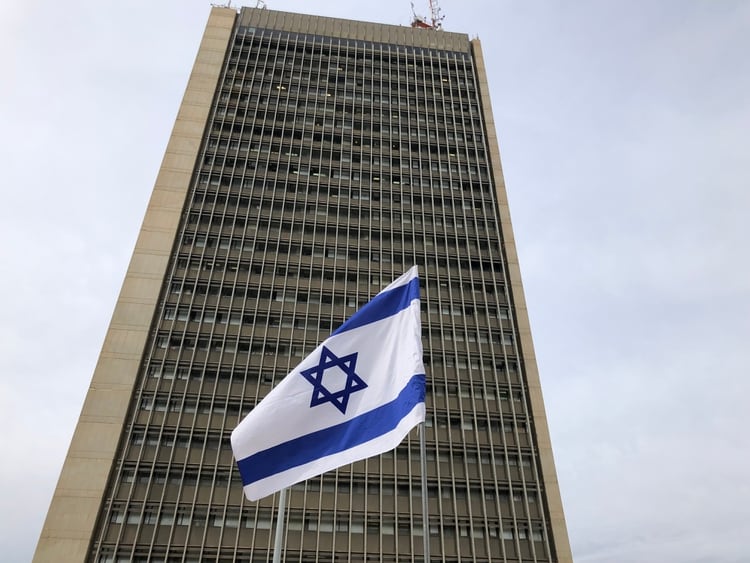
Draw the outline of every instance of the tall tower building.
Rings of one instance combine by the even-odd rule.
[[[252,9],[213,8],[102,350],[35,554],[35,561],[267,562],[271,559],[277,494],[254,503],[245,500],[228,439],[240,419],[296,364],[360,306],[414,263],[421,269],[424,359],[427,371],[427,465],[429,528],[422,527],[419,448],[416,430],[393,452],[347,466],[291,487],[286,518],[285,561],[422,561],[423,534],[429,535],[432,562],[571,561],[570,552],[515,249],[480,43],[463,34]]]

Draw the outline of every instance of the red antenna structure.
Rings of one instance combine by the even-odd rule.
[[[413,2],[411,3],[413,18],[411,25],[414,28],[438,30],[442,30],[442,22],[445,16],[442,15],[437,0],[429,0],[430,12],[430,18],[418,15],[416,13]]]

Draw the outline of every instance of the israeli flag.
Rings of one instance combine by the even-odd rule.
[[[256,500],[296,483],[352,462],[382,453],[396,447],[413,427],[425,419],[425,372],[422,355],[418,272],[415,265],[360,309],[284,378],[245,418],[231,434],[231,443],[248,499]]]

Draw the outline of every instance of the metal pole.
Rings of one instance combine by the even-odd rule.
[[[420,455],[421,477],[422,499],[422,516],[423,538],[423,551],[424,555],[423,560],[425,563],[429,563],[430,559],[429,546],[429,536],[430,532],[429,527],[428,502],[427,479],[426,461],[425,428],[425,422],[420,423]]]
[[[280,492],[279,497],[279,505],[278,509],[274,544],[273,563],[281,563],[282,543],[283,545],[284,528],[285,510],[286,504],[287,488],[283,488]]]

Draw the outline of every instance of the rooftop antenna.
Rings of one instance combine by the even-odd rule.
[[[413,15],[413,19],[411,25],[414,28],[440,30],[442,30],[442,22],[445,16],[442,15],[437,0],[429,0],[430,12],[430,18],[418,15],[416,13],[413,2],[411,2],[411,6]]]
[[[255,8],[258,9],[266,9],[267,7],[266,2],[263,0],[257,0]]]

